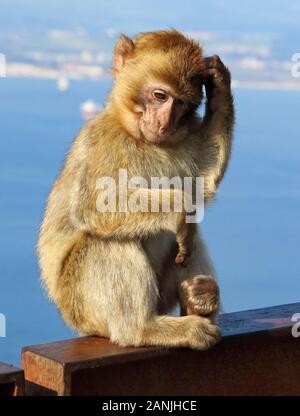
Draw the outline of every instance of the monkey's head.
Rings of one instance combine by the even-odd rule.
[[[169,144],[176,142],[183,136],[180,131],[185,128],[201,102],[203,79],[204,63],[201,46],[174,30],[167,31],[143,33],[132,40],[122,34],[115,47],[113,69],[115,84],[112,93],[112,100],[115,110],[123,127],[129,134],[137,139],[142,139],[155,143],[161,143],[165,142]]]

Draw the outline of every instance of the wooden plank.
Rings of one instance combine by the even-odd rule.
[[[221,315],[220,321],[223,337],[221,343],[208,352],[199,352],[186,349],[140,348],[124,348],[111,344],[108,340],[97,337],[86,337],[23,348],[22,365],[24,369],[29,393],[42,394],[54,393],[59,395],[86,394],[212,394],[300,394],[300,355],[299,340],[291,336],[291,328],[294,323],[290,320],[294,313],[300,312],[300,303]]]
[[[18,396],[24,394],[24,371],[11,365],[6,364],[0,361],[0,396]]]

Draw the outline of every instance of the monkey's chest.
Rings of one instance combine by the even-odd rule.
[[[170,180],[176,178],[182,180],[187,177],[194,179],[197,177],[198,171],[197,165],[194,161],[191,153],[181,152],[172,153],[162,152],[146,155],[141,155],[141,159],[136,164],[133,160],[129,165],[129,173],[133,176],[141,176],[147,180],[149,184],[152,179],[157,180],[157,178],[166,179]]]

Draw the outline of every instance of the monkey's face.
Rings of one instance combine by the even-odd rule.
[[[127,108],[133,116],[138,131],[141,138],[149,142],[159,144],[164,143],[172,145],[185,138],[183,131],[192,126],[191,122],[201,101],[203,80],[201,76],[201,66],[193,67],[194,71],[189,71],[190,67],[180,59],[179,54],[172,56],[168,53],[160,52],[156,53],[152,51],[128,62],[121,78],[123,86],[123,95],[125,99]]]
[[[176,133],[183,127],[189,115],[196,109],[197,105],[193,102],[188,101],[187,97],[180,95],[172,89],[169,85],[157,82],[149,85],[142,89],[139,98],[139,126],[142,134],[147,141],[155,143],[169,142],[176,141],[177,137]]]
[[[138,36],[134,41],[122,35],[116,45],[113,70],[116,80],[114,91],[114,101],[118,109],[119,119],[127,132],[135,138],[141,138],[153,143],[166,143],[171,144],[183,139],[182,130],[192,124],[191,120],[202,99],[203,71],[205,67],[201,47],[176,31],[167,32],[152,32]]]

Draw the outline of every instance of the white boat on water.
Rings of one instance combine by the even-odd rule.
[[[81,117],[86,121],[90,120],[91,119],[102,110],[102,106],[94,101],[92,100],[86,100],[80,105]]]
[[[57,79],[57,89],[62,92],[64,92],[68,90],[69,88],[69,84],[70,86],[68,78],[64,77],[61,77]]]

